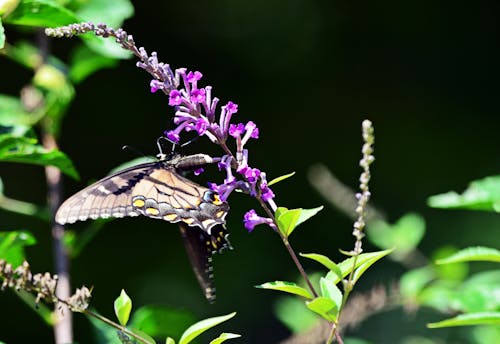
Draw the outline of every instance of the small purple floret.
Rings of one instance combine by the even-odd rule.
[[[181,104],[182,102],[182,97],[181,93],[177,90],[172,90],[169,95],[169,105],[172,106],[176,106]]]
[[[262,224],[266,224],[264,223],[270,224],[272,223],[271,219],[262,217],[257,215],[256,211],[254,209],[250,209],[244,216],[244,225],[246,229],[250,232],[252,232],[257,225]]]
[[[203,89],[195,89],[191,91],[191,93],[190,98],[193,103],[201,104],[201,103],[205,102],[205,97],[206,93],[205,89],[201,88]]]
[[[241,134],[245,131],[245,127],[244,124],[240,123],[236,125],[234,124],[230,124],[229,127],[229,133],[231,136],[237,138],[235,137],[241,136]]]

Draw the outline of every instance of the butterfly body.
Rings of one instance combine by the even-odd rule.
[[[215,296],[212,279],[211,254],[230,247],[227,237],[228,233],[224,226],[229,205],[221,200],[217,193],[182,176],[181,172],[195,169],[215,161],[209,156],[202,153],[188,156],[175,155],[168,157],[161,155],[158,161],[137,165],[113,174],[100,180],[77,193],[65,201],[56,213],[55,221],[62,225],[90,219],[133,216],[141,215],[180,224],[181,233],[191,262],[196,275],[208,299],[212,300]]]

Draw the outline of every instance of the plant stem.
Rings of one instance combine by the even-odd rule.
[[[131,337],[132,337],[142,343],[149,344],[150,342],[137,334],[136,334],[125,327],[120,325],[101,315],[93,312],[87,309],[83,311],[83,313],[89,316],[91,316],[115,328]]]
[[[56,296],[60,299],[64,300],[70,297],[71,293],[69,270],[69,264],[68,253],[63,243],[64,227],[52,221],[52,235],[53,249],[55,269],[58,276],[58,281],[56,291]],[[52,166],[46,166],[45,170],[47,185],[47,200],[49,207],[52,220],[61,202],[62,195],[61,182],[61,172],[56,168]],[[69,343],[73,343],[72,313],[65,305],[58,313],[54,327],[55,344]],[[56,138],[49,128],[47,123],[42,120],[41,127],[43,144],[46,149],[51,150],[57,148]],[[37,43],[43,62],[49,54],[49,38],[44,34],[43,29],[37,31]]]
[[[293,249],[290,244],[287,238],[279,229],[277,222],[274,215],[264,201],[259,197],[257,197],[262,207],[265,211],[267,213],[268,217],[272,219],[276,227],[276,231],[279,235],[292,259],[299,271],[302,276],[306,282],[311,292],[315,298],[319,296],[318,295],[308,277],[305,271]]]

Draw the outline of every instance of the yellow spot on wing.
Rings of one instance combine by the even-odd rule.
[[[193,218],[185,218],[187,219],[183,219],[181,220],[187,224],[191,224],[195,221],[194,220]]]
[[[138,208],[142,208],[145,204],[145,201],[142,199],[137,199],[133,201],[133,206]]]
[[[157,215],[159,214],[159,210],[155,208],[150,207],[145,210],[146,214],[151,215]]]
[[[221,210],[222,211],[220,211],[215,214],[217,218],[218,218],[222,217],[225,212]]]
[[[172,221],[176,219],[178,217],[177,214],[168,214],[163,217],[163,218],[168,221]]]

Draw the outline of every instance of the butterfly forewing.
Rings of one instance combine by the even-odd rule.
[[[55,219],[57,223],[64,224],[91,219],[142,215],[175,223],[179,222],[182,235],[189,258],[196,276],[208,300],[213,302],[215,295],[211,262],[212,254],[230,247],[227,237],[228,233],[224,226],[229,207],[226,202],[221,201],[217,193],[182,176],[177,172],[213,162],[211,158],[202,154],[182,157],[143,164],[126,169],[104,178],[82,190],[65,201],[57,211]]]

